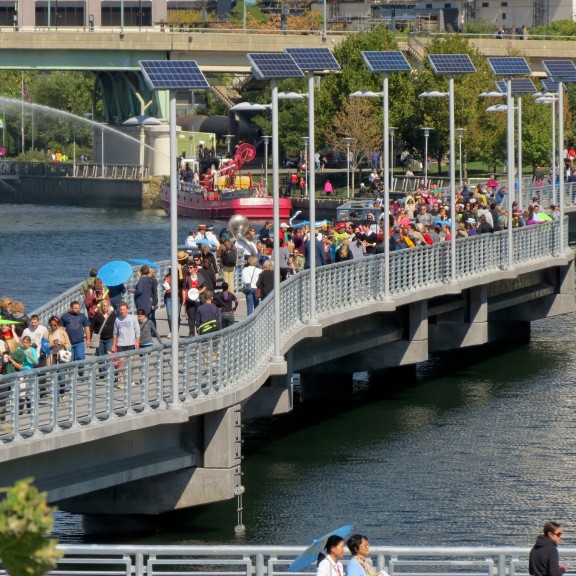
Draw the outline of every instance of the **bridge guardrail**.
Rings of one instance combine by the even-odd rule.
[[[131,576],[167,576],[185,573],[204,576],[249,574],[255,576],[272,576],[288,573],[287,568],[296,557],[303,552],[304,546],[240,546],[236,545],[204,546],[187,546],[99,545],[90,546],[76,545],[59,545],[58,549],[65,553],[58,563],[57,569],[48,574],[97,576],[108,574]],[[505,546],[492,547],[456,546],[431,547],[421,546],[370,546],[370,557],[376,570],[386,570],[390,576],[527,576],[529,548]],[[576,560],[576,548],[561,547],[560,555],[563,562]],[[312,575],[317,571],[314,564],[305,570],[293,574]],[[347,565],[349,556],[341,560]]]
[[[0,376],[0,442],[7,444],[153,410],[163,410],[172,399],[170,344],[93,358],[78,362]],[[274,330],[273,299],[269,297],[246,319],[223,331],[181,341],[179,353],[179,401],[198,402],[204,398],[242,387],[265,369],[271,356]],[[384,296],[384,254],[317,268],[317,314],[320,319],[365,304],[382,300]],[[451,261],[450,242],[391,252],[389,272],[391,297],[447,283],[450,279]],[[457,280],[481,277],[504,268],[507,264],[507,232],[458,239],[456,243]],[[558,256],[560,249],[558,222],[514,229],[514,262],[517,266]],[[308,296],[309,271],[303,271],[281,284],[281,333],[284,341],[310,319]],[[43,319],[55,312],[61,314],[79,294],[79,284],[38,311]],[[566,235],[562,246],[568,247]]]

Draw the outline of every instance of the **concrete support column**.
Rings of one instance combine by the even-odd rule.
[[[340,373],[334,374],[300,373],[300,402],[326,400],[347,399],[352,395],[353,385],[352,374]]]
[[[247,420],[255,418],[264,417],[290,412],[293,408],[293,351],[291,350],[285,355],[287,366],[287,373],[282,375],[274,375],[269,378],[265,385],[249,398],[243,406],[243,418]]]
[[[241,423],[236,421],[237,411],[237,407],[230,408],[205,415],[204,426],[204,445],[203,468],[230,468],[239,464],[240,460],[237,456],[235,443],[237,438],[237,428]]]

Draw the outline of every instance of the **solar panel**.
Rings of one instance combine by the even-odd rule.
[[[199,68],[196,61],[186,60],[158,61],[148,60],[139,62],[144,78],[148,86],[153,90],[199,89],[209,89],[210,86],[204,75]]]
[[[559,82],[551,79],[547,78],[542,80],[542,84],[545,91],[548,92],[558,92],[559,86]]]
[[[576,67],[571,60],[544,60],[542,63],[549,77],[550,77],[557,81],[562,80],[570,79],[570,81],[576,81]]]
[[[367,67],[370,72],[396,72],[411,71],[412,69],[405,56],[401,51],[363,51],[362,55]]]
[[[537,90],[534,84],[531,79],[527,78],[515,78],[511,79],[512,89],[512,95],[535,94]],[[502,93],[507,94],[507,81],[501,80],[496,82],[497,89]]]
[[[291,56],[285,52],[270,52],[268,53],[250,53],[247,55],[253,70],[254,77],[259,80],[272,79],[295,78],[300,78],[304,76],[302,71]]]
[[[502,76],[525,75],[530,75],[531,71],[526,61],[523,57],[489,57],[488,62],[495,75]]]
[[[470,58],[467,54],[430,54],[428,58],[433,70],[437,74],[457,74],[472,73],[477,71]]]
[[[293,58],[299,68],[306,71],[337,70],[341,68],[329,48],[287,48],[285,51]]]

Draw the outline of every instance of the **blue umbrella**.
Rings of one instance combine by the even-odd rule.
[[[289,572],[296,572],[301,571],[308,567],[311,564],[317,561],[318,554],[324,550],[327,541],[330,536],[335,535],[339,536],[344,539],[348,537],[352,531],[353,527],[352,525],[346,525],[340,527],[329,533],[317,539],[313,540],[312,544],[300,555],[292,562],[288,569]]]
[[[293,225],[292,226],[293,229],[297,229],[307,225],[310,225],[312,223],[309,221],[303,221]],[[325,219],[326,220],[316,221],[315,226],[317,228],[322,226],[322,224],[327,224],[330,222],[329,221]]]
[[[132,273],[132,267],[127,261],[113,261],[102,266],[98,272],[97,277],[99,277],[106,286],[117,286],[123,283],[131,277]]]
[[[139,265],[147,265],[151,268],[155,268],[159,270],[160,266],[153,262],[147,259],[128,259],[127,261],[134,264]]]

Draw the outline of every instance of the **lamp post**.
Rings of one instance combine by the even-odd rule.
[[[314,78],[315,72],[329,70],[340,70],[340,67],[329,48],[319,48],[311,50],[299,48],[287,48],[286,52],[292,57],[300,69],[306,73],[308,82],[308,153],[307,166],[308,170],[309,216],[310,221],[315,227],[316,215],[315,199],[316,195],[316,185],[314,168],[315,142],[315,125],[314,102],[315,95]],[[316,310],[317,306],[316,297],[316,260],[313,256],[310,260],[310,277],[309,292],[310,312],[308,325],[319,325]],[[324,43],[326,39],[326,0],[323,1],[324,19],[322,39]]]
[[[348,137],[343,138],[343,140],[346,146],[347,155],[346,157],[347,165],[346,163],[347,171],[347,198],[350,198],[350,177],[349,179],[350,173],[350,147],[352,140],[352,138]]]
[[[269,146],[270,140],[272,137],[268,135],[264,135],[266,136],[263,136],[265,147],[265,190],[267,195],[269,190],[268,181],[268,173],[269,151]]]
[[[304,144],[304,162],[306,166],[306,170],[304,171],[305,175],[305,195],[308,195],[308,150],[309,136],[304,136],[300,138],[303,140]]]
[[[555,113],[557,98],[555,94],[548,93],[537,98],[535,102],[539,104],[551,105],[551,117],[552,139],[552,150],[551,154],[552,162],[552,202],[556,204],[556,130],[556,113]]]
[[[394,191],[394,179],[395,157],[395,153],[394,138],[397,128],[398,127],[389,127],[390,147],[390,189]]]
[[[350,95],[354,97],[373,97],[382,98],[383,110],[383,152],[382,152],[384,175],[384,268],[385,272],[383,301],[390,301],[390,247],[389,243],[390,231],[390,214],[389,143],[388,137],[389,131],[389,93],[388,89],[389,72],[410,72],[412,68],[401,51],[363,51],[362,55],[367,69],[371,72],[381,73],[383,78],[382,92],[359,91]]]
[[[422,127],[421,129],[423,132],[425,141],[424,162],[424,187],[428,189],[428,143],[430,132],[434,128],[426,127]]]
[[[463,134],[465,130],[464,128],[456,128],[456,131],[458,135],[459,147],[459,185],[461,190],[463,186],[463,181],[462,158],[462,142]]]

